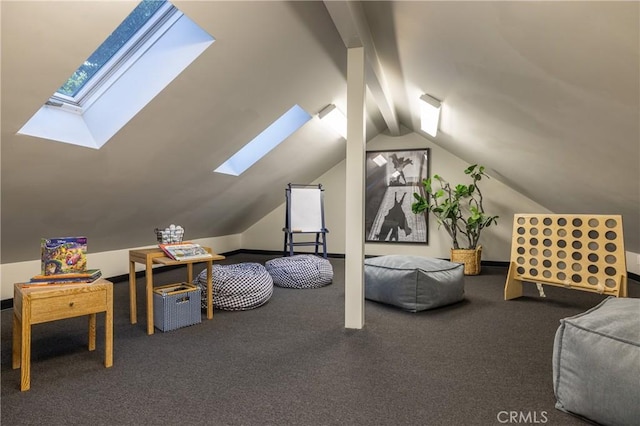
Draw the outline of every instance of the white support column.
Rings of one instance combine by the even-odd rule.
[[[345,271],[345,328],[361,329],[364,324],[364,202],[366,141],[365,134],[365,74],[364,49],[360,47],[348,48],[347,79],[347,133],[346,156],[346,184]]]

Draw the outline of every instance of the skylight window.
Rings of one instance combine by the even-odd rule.
[[[21,129],[18,133],[77,145],[99,149],[207,48],[214,42],[214,38],[206,32],[166,0],[143,0],[113,32]]]
[[[118,55],[123,47],[140,31],[161,6],[166,5],[166,0],[143,0],[138,5],[100,46],[96,50],[72,75],[56,93],[74,98],[78,93],[114,56]]]
[[[214,172],[238,176],[250,167],[287,138],[311,119],[310,115],[298,105],[294,106],[274,122],[262,132],[219,167]]]

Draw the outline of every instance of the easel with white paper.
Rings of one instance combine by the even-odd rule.
[[[292,256],[294,253],[294,246],[315,246],[315,254],[317,255],[319,251],[319,247],[322,246],[323,258],[327,258],[326,235],[329,231],[325,226],[324,211],[324,190],[321,184],[315,185],[302,185],[288,183],[286,190],[286,218],[284,230],[284,255]],[[315,240],[311,241],[307,240],[294,242],[294,236],[304,235],[309,236],[315,234]]]

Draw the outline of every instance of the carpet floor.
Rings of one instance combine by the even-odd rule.
[[[435,425],[501,425],[515,412],[520,424],[585,425],[585,421],[555,409],[552,382],[552,352],[554,335],[560,319],[586,311],[606,298],[602,295],[546,286],[546,298],[540,298],[534,284],[525,284],[525,296],[504,302],[503,291],[507,270],[502,267],[483,267],[482,275],[466,277],[464,302],[416,314],[366,300],[364,329],[344,329],[344,259],[330,259],[334,270],[334,283],[322,288],[305,290],[276,288],[269,302],[255,310],[233,312],[216,310],[212,321],[203,316],[202,323],[164,333],[146,334],[143,279],[138,279],[138,324],[130,324],[128,281],[114,283],[114,365],[104,369],[103,314],[98,314],[98,339],[96,352],[86,351],[86,318],[75,318],[33,326],[32,340],[31,391],[19,392],[20,372],[11,368],[11,308],[1,312],[1,419],[3,425]],[[155,286],[185,280],[185,268],[155,272]],[[262,262],[277,256],[241,254],[228,257],[223,263]],[[630,297],[640,297],[640,283],[629,281]]]

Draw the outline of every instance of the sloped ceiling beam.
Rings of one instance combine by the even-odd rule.
[[[325,0],[324,3],[344,43],[347,48],[363,47],[368,66],[367,85],[383,117],[391,135],[398,136],[400,132],[396,110],[380,60],[375,47],[368,23],[360,1],[337,1]]]

